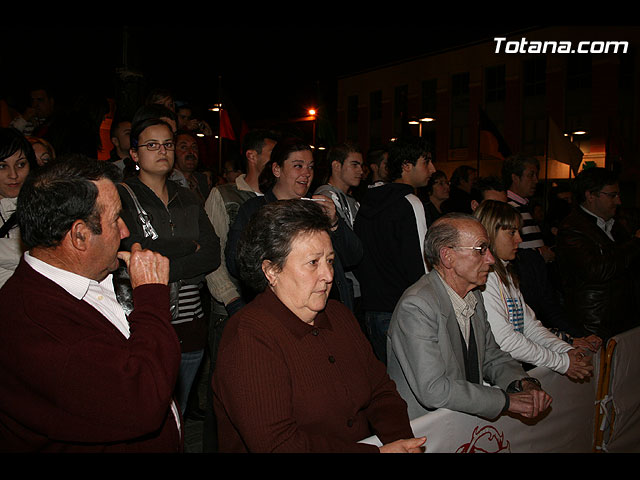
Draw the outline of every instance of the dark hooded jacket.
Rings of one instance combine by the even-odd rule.
[[[363,259],[354,272],[361,285],[362,305],[364,311],[392,312],[404,291],[426,273],[423,258],[423,245],[420,243],[415,211],[406,196],[414,193],[413,187],[400,183],[389,183],[369,189],[362,201],[355,221],[354,230],[363,244]]]

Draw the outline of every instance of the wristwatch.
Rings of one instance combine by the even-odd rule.
[[[527,381],[536,385],[540,389],[542,388],[539,380],[533,377],[525,377],[520,380],[517,380],[511,383],[507,389],[507,393],[515,393],[522,392],[523,390],[522,382]]]

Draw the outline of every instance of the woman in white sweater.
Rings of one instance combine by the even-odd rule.
[[[486,200],[475,210],[474,215],[484,226],[487,231],[490,243],[490,249],[496,261],[482,293],[488,319],[494,336],[501,349],[508,352],[517,360],[538,366],[543,366],[574,379],[582,379],[591,375],[593,370],[590,357],[581,348],[577,348],[562,340],[548,330],[536,317],[532,309],[526,304],[518,286],[518,280],[510,266],[510,261],[515,259],[518,247],[522,240],[519,231],[522,221],[519,213],[508,204],[500,201]]]

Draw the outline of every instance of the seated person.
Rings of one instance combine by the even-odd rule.
[[[497,342],[502,349],[510,353],[515,359],[532,365],[546,367],[574,379],[581,380],[592,375],[593,369],[590,358],[582,348],[575,348],[552,333],[536,318],[535,314],[525,301],[518,287],[518,279],[510,267],[510,262],[515,259],[521,239],[519,231],[522,224],[521,216],[516,209],[507,203],[488,200],[480,204],[474,213],[486,229],[489,239],[489,248],[496,260],[482,293],[487,314],[487,318]],[[602,341],[597,337],[593,336],[584,340],[590,351],[596,351]]]
[[[425,438],[413,438],[405,403],[399,395],[383,364],[376,359],[353,314],[340,302],[328,299],[333,279],[334,250],[330,238],[331,222],[318,203],[296,199],[268,203],[255,214],[247,225],[238,245],[238,257],[241,276],[261,293],[229,319],[222,336],[212,383],[220,452],[419,452]],[[383,444],[381,448],[359,442],[375,433]]]
[[[475,288],[485,284],[490,267],[495,262],[488,248],[488,238],[484,227],[470,215],[450,213],[436,220],[429,230],[425,240],[425,255],[432,268],[403,294],[393,314],[388,335],[388,369],[390,377],[396,382],[399,393],[408,403],[409,418],[414,419],[434,409],[443,408],[492,419],[507,411],[529,418],[535,418],[549,407],[552,398],[541,389],[539,380],[527,376],[521,365],[497,345],[487,322],[481,294]]]

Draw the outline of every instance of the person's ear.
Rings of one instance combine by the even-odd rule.
[[[276,285],[279,271],[273,263],[269,260],[263,260],[261,267],[264,274],[270,286],[273,287]]]
[[[248,150],[245,155],[249,163],[253,163],[255,165],[257,164],[257,160],[258,154],[256,150]]]
[[[279,165],[275,162],[272,165],[272,172],[275,177],[278,178],[280,177],[281,169]]]
[[[86,251],[88,247],[88,243],[91,233],[91,232],[86,223],[82,220],[76,220],[72,225],[72,226],[68,233],[70,244],[76,249],[82,251]]]

